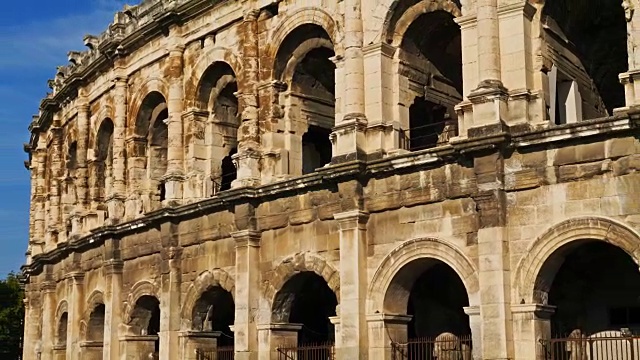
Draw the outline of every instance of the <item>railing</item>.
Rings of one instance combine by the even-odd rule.
[[[196,360],[234,360],[234,346],[228,346],[226,347],[219,347],[215,350],[206,351],[204,350],[196,350]]]
[[[640,360],[640,335],[625,334],[615,331],[607,331],[587,337],[581,336],[573,336],[565,338],[556,338],[548,340],[541,340],[545,358],[547,360]]]
[[[435,338],[431,338],[427,337],[410,339],[407,343],[391,343],[393,360],[472,360],[472,344],[470,335],[458,336],[451,335],[449,336],[439,336]]]
[[[293,347],[278,347],[277,350],[279,360],[335,360],[335,346],[333,342],[328,342],[326,343],[321,343],[301,345]]]
[[[419,126],[412,127],[409,131],[402,129],[400,131],[400,148],[406,149],[412,151],[416,151],[435,147],[447,143],[451,137],[457,136],[457,124],[456,124],[450,120],[446,120]]]

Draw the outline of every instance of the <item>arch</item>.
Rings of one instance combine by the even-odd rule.
[[[297,28],[306,24],[312,24],[317,25],[325,30],[329,36],[332,42],[336,47],[341,46],[341,31],[337,23],[329,13],[320,8],[314,7],[304,7],[292,13],[280,22],[276,27],[271,36],[272,52],[271,56],[274,58],[288,35]],[[336,53],[343,52],[336,49]]]
[[[376,34],[370,38],[365,38],[365,44],[371,44],[387,40],[390,31],[393,26],[392,18],[398,9],[399,5],[406,0],[382,0],[373,11],[372,21],[367,26],[367,33]],[[458,16],[470,15],[475,12],[475,4],[476,0],[427,0],[419,1],[417,5],[428,7],[435,6],[442,6],[437,4],[453,3],[458,10],[460,15],[453,15]],[[417,13],[416,17],[421,15]]]
[[[68,304],[66,300],[62,300],[58,305],[58,306],[55,313],[56,324],[58,322],[63,313],[67,313],[68,311]]]
[[[113,100],[109,97],[107,101],[101,101],[98,109],[95,114],[91,117],[90,138],[89,148],[94,148],[97,141],[96,137],[98,133],[101,126],[106,119],[113,119],[115,116],[115,108],[109,103]]]
[[[281,80],[288,82],[292,81],[296,67],[305,57],[309,52],[315,49],[320,48],[325,48],[334,51],[334,45],[330,40],[321,38],[314,38],[310,39],[307,39],[300,43],[293,52],[285,66],[285,68],[281,75]]]
[[[637,232],[624,224],[608,218],[591,216],[568,219],[551,227],[533,241],[516,267],[514,281],[516,285],[516,301],[528,303],[545,302],[543,293],[548,293],[554,276],[562,262],[562,255],[557,252],[568,245],[590,240],[603,241],[618,247],[626,252],[636,263],[640,265],[640,237]],[[561,259],[553,257],[558,254]]]
[[[447,0],[441,1],[420,2],[412,6],[402,14],[399,20],[394,24],[389,24],[390,28],[385,29],[386,34],[385,39],[390,42],[393,46],[397,47],[401,45],[404,36],[410,25],[419,17],[424,14],[435,11],[441,10],[449,13],[456,17],[462,16],[462,13],[459,7],[452,0]]]
[[[340,301],[340,276],[338,270],[321,256],[307,252],[292,255],[284,259],[273,271],[273,275],[271,279],[267,280],[264,287],[264,296],[268,301],[272,309],[278,293],[291,278],[296,275],[303,272],[312,272],[318,275],[324,279],[328,286],[334,293],[339,305]]]
[[[199,79],[196,89],[196,93],[194,101],[194,106],[201,110],[213,111],[212,107],[220,94],[228,85],[233,84],[238,85],[237,75],[232,67],[227,62],[221,61],[215,61],[209,65]]]
[[[137,302],[141,297],[146,296],[150,296],[159,299],[158,289],[157,286],[150,281],[146,280],[141,280],[133,285],[129,294],[124,304],[124,315],[125,323],[130,323],[132,319],[131,316]]]
[[[402,306],[402,301],[398,301],[399,305],[393,306],[387,305],[387,294],[392,291],[396,299],[399,297],[408,301],[411,288],[405,289],[394,286],[393,281],[397,273],[404,267],[415,260],[424,259],[432,259],[441,261],[453,269],[458,275],[466,288],[470,306],[479,305],[479,283],[476,266],[454,245],[436,238],[420,238],[404,242],[389,253],[383,260],[373,276],[368,292],[368,313],[382,313],[399,314],[404,313],[397,308]],[[420,274],[415,274],[416,279]]]
[[[211,271],[207,270],[201,273],[192,283],[189,287],[185,296],[181,312],[181,318],[185,321],[190,321],[193,310],[196,303],[202,294],[208,289],[212,287],[218,286],[230,293],[234,298],[235,292],[235,283],[233,277],[231,276],[225,271],[221,269],[215,269]]]
[[[232,70],[237,77],[242,76],[242,64],[238,57],[228,48],[220,47],[214,47],[201,54],[190,72],[188,84],[185,89],[185,99],[187,106],[187,108],[196,106],[198,102],[198,93],[201,80],[210,66],[217,62],[226,63]]]
[[[142,107],[142,103],[149,94],[156,92],[163,96],[166,100],[168,93],[168,85],[164,79],[157,77],[151,77],[134,91],[129,104],[128,115],[128,128],[135,130],[135,122],[137,121],[138,115]]]

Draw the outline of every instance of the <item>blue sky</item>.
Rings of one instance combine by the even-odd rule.
[[[28,126],[32,115],[37,113],[39,102],[48,90],[47,79],[53,78],[56,65],[66,65],[68,50],[84,50],[82,39],[85,34],[97,34],[103,31],[113,19],[114,12],[120,9],[127,1],[121,0],[22,0],[22,1],[3,1],[3,10],[0,14],[0,191],[3,200],[0,204],[0,279],[11,271],[18,271],[23,262],[28,240],[29,196],[29,174],[22,163],[28,157],[22,150],[22,145],[29,140]]]

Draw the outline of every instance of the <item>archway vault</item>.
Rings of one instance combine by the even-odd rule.
[[[267,300],[272,312],[272,309],[278,293],[282,289],[288,281],[296,275],[303,272],[312,272],[318,275],[324,279],[330,289],[334,292],[339,306],[340,302],[340,276],[338,270],[332,265],[320,256],[307,252],[302,252],[290,256],[282,260],[278,266],[273,270],[273,274],[269,280],[265,281],[263,288],[263,296]]]
[[[390,252],[383,260],[374,274],[369,287],[367,305],[369,314],[378,313],[400,314],[399,306],[391,307],[387,304],[388,294],[396,279],[396,275],[409,264],[417,260],[430,260],[439,261],[451,267],[460,278],[466,289],[470,306],[479,305],[479,282],[476,267],[457,247],[450,243],[440,239],[427,237],[410,240],[403,243]],[[411,288],[405,288],[403,294],[396,294],[397,296],[408,299]],[[421,274],[414,274],[416,280]]]
[[[592,216],[567,219],[551,227],[533,241],[516,267],[513,279],[516,291],[514,300],[525,303],[532,303],[545,302],[535,294],[548,293],[548,292],[556,272],[561,264],[557,257],[563,257],[559,250],[568,246],[578,244],[585,241],[602,241],[618,247],[626,252],[636,263],[640,265],[640,236],[635,230],[620,222],[609,218]]]
[[[198,276],[188,288],[181,312],[182,321],[190,321],[195,304],[205,291],[210,288],[218,286],[228,292],[235,298],[235,283],[233,277],[225,271],[221,269],[215,269],[211,271],[207,270]]]

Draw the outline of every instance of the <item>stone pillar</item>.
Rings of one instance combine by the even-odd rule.
[[[532,360],[545,360],[545,354],[543,346],[539,340],[551,339],[551,323],[550,319],[555,311],[555,307],[547,305],[537,304],[511,304],[511,311],[513,320],[514,336],[515,359]]]
[[[221,332],[208,331],[188,331],[180,334],[181,344],[182,342],[181,349],[183,349],[183,355],[181,359],[186,360],[199,360],[202,358],[197,356],[197,351],[202,351],[206,353],[206,355],[216,353],[218,346],[218,340],[221,335]]]
[[[56,286],[55,282],[51,281],[46,281],[41,284],[41,291],[43,295],[42,314],[42,349],[41,360],[53,360],[53,346],[56,345],[55,342],[54,330],[57,325],[55,317],[56,307],[57,307],[55,294]]]
[[[106,195],[106,200],[108,208],[109,223],[116,223],[123,219],[124,215],[124,201],[126,197],[125,178],[126,169],[125,146],[127,115],[127,80],[126,76],[122,75],[124,72],[123,65],[119,64],[124,60],[119,59],[115,62],[118,65],[114,91],[114,120],[113,143],[113,158],[112,167],[113,185],[111,189],[111,193]]]
[[[259,340],[259,360],[276,360],[280,359],[278,351],[278,348],[283,347],[293,347],[297,346],[299,332],[302,328],[303,324],[283,323],[272,323],[270,324],[260,325],[257,329],[257,333]]]
[[[175,355],[179,353],[179,347],[180,341],[179,337],[180,323],[180,311],[175,310],[181,308],[181,269],[180,265],[181,259],[182,249],[176,246],[178,244],[162,244],[165,246],[171,246],[163,254],[163,262],[168,265],[168,273],[162,274],[162,291],[160,295],[160,330],[159,334],[160,342],[160,352],[159,356],[160,360],[173,360]]]
[[[258,304],[260,297],[260,268],[256,265],[260,263],[260,253],[259,255],[261,235],[260,232],[253,230],[242,230],[231,234],[235,241],[236,245],[235,295],[234,293],[235,309],[234,336],[235,360],[254,360],[257,358],[258,344],[258,334],[256,320],[254,315],[258,309]]]
[[[476,5],[478,48],[478,63],[479,81],[478,88],[483,88],[494,89],[502,86],[501,76],[500,45],[498,11],[498,0],[477,0]]]
[[[341,333],[336,337],[336,342],[341,345],[336,349],[338,359],[362,359],[367,357],[368,348],[367,335],[367,326],[365,313],[367,294],[367,231],[366,224],[370,214],[357,210],[346,212],[335,214],[334,218],[338,221],[340,229],[340,297],[339,312]]]
[[[123,322],[121,313],[122,305],[121,293],[122,287],[122,277],[123,265],[122,261],[113,259],[107,260],[103,266],[105,279],[105,292],[104,296],[105,306],[104,338],[103,353],[103,359],[107,360],[114,359],[120,359],[119,326]],[[109,240],[105,243],[105,247],[114,248],[115,240]]]
[[[67,349],[66,360],[83,360],[80,356],[81,351],[80,346],[80,327],[84,310],[84,291],[83,287],[84,277],[84,273],[76,271],[75,272],[71,272],[67,275],[68,297],[68,316],[67,339]]]
[[[208,170],[210,159],[210,151],[208,151],[205,132],[207,127],[208,115],[208,111],[196,110],[190,110],[182,114],[185,131],[185,137],[188,141],[185,145],[187,151],[187,155],[185,161],[188,171],[183,188],[183,198],[185,202],[194,202],[211,196],[213,192],[208,185]]]
[[[77,144],[77,150],[76,189],[77,201],[75,211],[71,218],[72,224],[72,235],[77,235],[82,231],[81,226],[81,219],[84,213],[87,209],[88,199],[89,180],[88,171],[88,161],[87,163],[88,154],[90,125],[89,116],[89,106],[84,99],[78,107],[77,124],[78,135]]]
[[[42,295],[36,284],[30,283],[26,287],[24,303],[25,307],[24,333],[23,346],[23,360],[39,360],[37,351],[42,351],[41,344],[42,335],[41,331],[43,302]]]
[[[33,218],[33,231],[30,235],[30,245],[29,249],[32,257],[44,251],[46,227],[45,229],[45,207],[46,199],[45,194],[47,190],[45,180],[46,156],[47,156],[46,149],[41,145],[43,142],[42,136],[37,149],[32,152],[32,171],[35,175],[35,179],[31,180],[35,183],[35,192],[32,200],[34,211],[31,215]]]
[[[49,165],[51,168],[50,172],[49,203],[49,216],[47,226],[48,243],[45,245],[49,249],[54,248],[59,239],[59,234],[61,227],[61,210],[62,164],[62,129],[59,125],[59,118],[54,118],[54,124],[50,130],[53,137],[50,150],[50,158]]]
[[[396,315],[379,313],[377,314],[371,314],[367,316],[368,334],[370,346],[368,355],[370,360],[395,360],[392,347],[392,343],[401,344],[405,344],[408,340],[408,324],[413,316],[406,315]]]
[[[183,58],[185,47],[182,42],[178,26],[174,26],[170,30],[172,37],[172,48],[169,53],[167,74],[168,76],[169,86],[167,103],[168,111],[168,141],[167,170],[164,180],[164,184],[166,192],[166,204],[173,205],[178,205],[182,202],[183,196],[184,168],[184,140],[183,121],[182,117],[183,113],[184,93],[184,67]]]
[[[239,136],[238,152],[233,156],[237,169],[237,179],[233,181],[232,187],[254,186],[261,183],[260,172],[261,144],[258,114],[258,99],[257,88],[259,81],[259,45],[258,22],[259,10],[250,10],[245,13],[241,29],[243,35],[242,44],[242,52],[243,72],[239,76],[238,83],[239,91],[238,98],[242,111],[241,118],[242,122],[238,131]]]
[[[625,104],[627,108],[640,105],[640,50],[639,46],[640,42],[640,17],[634,13],[640,10],[640,3],[636,0],[622,0],[622,6],[624,10],[627,23],[628,70],[628,71],[619,75],[620,80],[625,89]]]
[[[470,306],[464,308],[465,314],[469,316],[469,321],[471,330],[472,342],[472,358],[476,360],[482,359],[482,343],[482,319],[480,315],[480,306]]]
[[[367,90],[365,94],[365,107],[368,126],[366,135],[367,141],[367,149],[369,153],[378,153],[382,155],[400,148],[399,133],[399,124],[394,124],[393,83],[394,83],[393,60],[396,48],[384,42],[369,45],[364,48],[364,65],[366,70],[365,85]]]
[[[338,120],[332,134],[334,147],[332,163],[338,163],[360,159],[364,159],[366,153],[365,144],[365,136],[367,121],[365,114],[365,93],[363,43],[363,26],[361,8],[361,0],[345,0],[344,9],[345,13],[344,46],[344,91],[341,96],[345,116]]]

